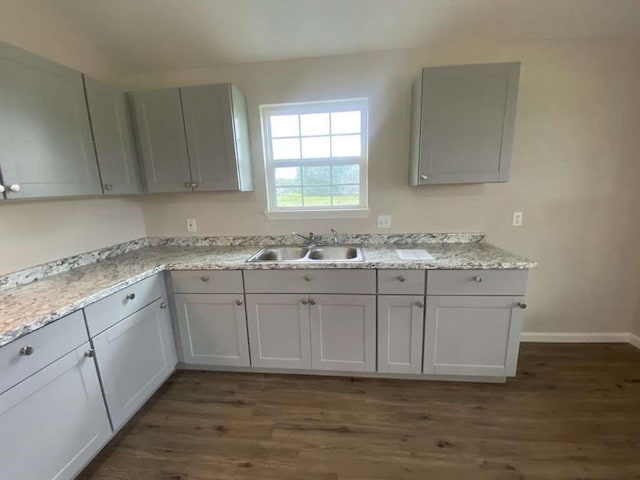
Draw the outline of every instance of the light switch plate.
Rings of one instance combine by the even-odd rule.
[[[386,229],[387,229],[391,228],[391,224],[392,216],[390,215],[379,215],[377,218],[377,228]]]
[[[197,232],[197,226],[196,219],[186,219],[186,224],[188,233],[189,232]]]
[[[523,225],[523,212],[517,211],[513,213],[512,224],[512,226],[519,227]]]

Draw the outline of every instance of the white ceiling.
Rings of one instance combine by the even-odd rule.
[[[424,46],[436,42],[455,40],[525,40],[567,38],[640,37],[640,0],[54,0],[29,0],[35,15],[40,7],[58,15],[67,27],[93,44],[104,56],[114,71],[129,74],[236,63],[318,56]],[[3,0],[4,4],[26,0]]]

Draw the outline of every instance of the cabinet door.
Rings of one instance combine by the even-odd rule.
[[[8,199],[102,194],[81,74],[10,46],[0,44],[0,165]]]
[[[211,294],[175,294],[175,301],[184,362],[188,364],[238,366],[250,366],[246,317],[243,295]]]
[[[114,429],[118,430],[146,401],[174,370],[177,361],[170,319],[163,299],[159,299],[100,334],[93,339],[97,362],[103,385],[107,405]]]
[[[422,372],[423,332],[424,322],[424,296],[388,295],[378,295],[378,371],[389,373],[418,374]]]
[[[376,371],[376,297],[372,295],[313,295],[310,301],[312,353],[312,368],[320,370],[362,371],[372,372]]]
[[[424,364],[422,372],[432,374],[482,376],[510,376],[515,375],[522,321],[522,310],[517,306],[524,298],[508,296],[427,296],[427,306],[425,324]]]
[[[311,362],[310,323],[308,299],[306,295],[284,294],[248,294],[247,299],[247,315],[252,366],[257,367],[301,369],[311,369]]]
[[[132,194],[141,192],[140,181],[130,119],[129,110],[126,93],[84,75],[85,86],[90,117],[104,194]]]
[[[412,139],[413,163],[411,183],[415,185],[429,184],[503,182],[509,180],[509,174],[520,66],[519,62],[423,68],[421,79],[414,88],[414,111]]]
[[[86,343],[17,385],[0,396],[0,479],[69,479],[74,477],[91,459],[111,437],[111,430],[101,391],[94,360],[84,355],[91,347]]]
[[[152,193],[192,191],[190,170],[179,89],[175,88],[143,92],[135,92],[131,94],[133,104],[134,120],[138,149],[141,156],[146,191]]]
[[[230,85],[228,84],[188,87],[180,88],[182,98],[187,142],[193,183],[197,184],[196,191],[231,190],[238,190],[238,168],[235,147]]]

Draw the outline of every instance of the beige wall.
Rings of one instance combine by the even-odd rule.
[[[526,44],[475,44],[213,68],[122,78],[122,86],[140,88],[232,81],[244,91],[248,99],[256,189],[253,193],[233,193],[148,196],[142,200],[146,227],[149,235],[185,235],[185,217],[197,218],[200,235],[284,233],[294,230],[324,232],[333,227],[344,232],[374,232],[377,214],[393,214],[393,231],[486,231],[490,242],[540,261],[540,268],[531,274],[527,331],[558,332],[617,332],[631,329],[640,290],[640,268],[636,248],[640,235],[637,219],[637,183],[639,178],[640,124],[640,60],[638,43],[561,41]],[[511,182],[504,184],[410,188],[407,184],[409,146],[410,86],[422,66],[430,65],[519,60],[523,62]],[[265,218],[265,193],[258,108],[259,104],[355,97],[370,97],[370,218],[362,219],[287,221]],[[524,210],[524,227],[509,226],[513,210]]]
[[[0,237],[0,275],[45,262],[144,236],[145,232],[139,198],[97,199],[82,198],[73,200],[0,202],[0,222],[2,233]],[[15,45],[42,56],[101,78],[109,77],[110,69],[97,50],[86,39],[72,33],[62,18],[41,4],[36,6],[32,0],[23,0],[3,6],[0,18],[0,40]]]

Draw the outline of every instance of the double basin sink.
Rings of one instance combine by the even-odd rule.
[[[357,247],[343,246],[312,246],[308,247],[268,247],[261,250],[249,259],[248,262],[301,262],[305,263],[346,261],[351,262],[357,262],[365,260],[361,248]]]

